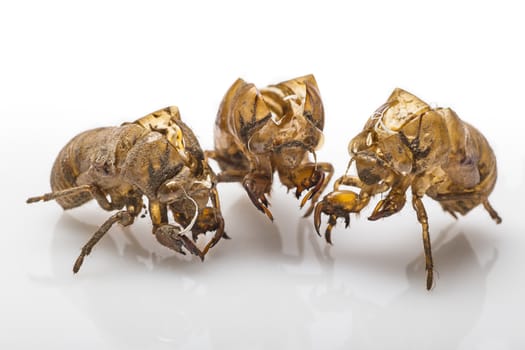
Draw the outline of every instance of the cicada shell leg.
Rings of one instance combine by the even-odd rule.
[[[134,221],[134,217],[128,210],[123,210],[118,212],[113,215],[103,223],[86,244],[82,247],[81,252],[74,265],[73,270],[74,274],[78,272],[83,262],[84,258],[90,254],[92,249],[107,232],[117,222],[124,226],[131,225]]]
[[[348,227],[350,222],[350,213],[359,213],[362,208],[368,203],[369,197],[363,200],[359,195],[352,191],[346,190],[342,190],[338,191],[334,191],[326,195],[323,200],[316,204],[314,212],[314,225],[317,233],[320,234],[321,214],[323,213],[329,216],[329,219],[327,227],[325,231],[325,238],[328,243],[332,243],[331,238],[331,232],[336,223],[338,217],[344,218],[345,223],[345,227]]]
[[[413,207],[417,214],[417,218],[422,226],[422,233],[424,250],[425,256],[426,278],[426,289],[429,290],[432,288],[434,282],[433,279],[433,261],[431,248],[431,244],[429,232],[428,217],[422,201],[420,196],[413,194],[412,201]]]
[[[489,202],[487,198],[483,201],[483,205],[493,220],[498,224],[500,224],[502,221],[501,217],[498,214],[493,208]]]
[[[70,196],[83,192],[91,192],[92,186],[90,185],[83,185],[79,186],[70,188],[58,191],[47,193],[43,195],[39,196],[31,197],[26,200],[26,203],[33,203],[41,201],[49,201],[54,200],[58,198]]]
[[[313,213],[315,206],[321,195],[325,190],[333,175],[334,171],[332,164],[328,163],[315,163],[315,171],[319,173],[319,179],[317,183],[310,189],[302,200],[300,205],[301,209],[310,199],[310,205],[303,216],[303,217],[307,217]],[[299,193],[299,186],[298,191]]]

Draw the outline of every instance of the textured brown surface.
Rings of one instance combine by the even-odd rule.
[[[160,243],[184,255],[183,246],[191,253],[203,258],[207,251],[220,240],[224,233],[224,223],[220,210],[215,176],[205,161],[204,155],[194,134],[182,121],[177,107],[169,107],[150,114],[132,123],[126,123],[119,127],[109,127],[90,130],[75,136],[60,152],[54,164],[51,175],[51,193],[28,199],[28,203],[39,201],[56,200],[65,210],[77,207],[94,198],[104,210],[120,210],[106,221],[83,248],[74,268],[77,273],[84,258],[103,235],[117,222],[125,226],[130,225],[143,209],[143,197],[147,197],[153,232]],[[194,243],[198,235],[208,231],[216,231],[214,236],[202,251]],[[172,211],[176,225],[168,223],[168,210]],[[184,234],[192,231],[192,241]]]
[[[370,118],[365,125],[364,130],[351,140],[348,147],[352,162],[356,164],[357,176],[344,175],[337,180],[333,192],[329,194],[316,206],[314,222],[318,232],[320,226],[321,212],[330,216],[325,234],[327,241],[331,241],[331,231],[338,217],[344,217],[348,226],[349,213],[359,213],[369,202],[373,195],[388,192],[385,197],[378,202],[368,220],[375,220],[389,216],[398,212],[404,207],[406,200],[406,191],[410,188],[412,195],[412,204],[423,229],[423,239],[425,251],[427,276],[427,289],[431,288],[433,281],[432,273],[433,269],[427,215],[420,197],[427,195],[440,203],[443,209],[455,217],[457,213],[464,215],[481,203],[496,222],[501,222],[500,218],[488,202],[488,197],[494,187],[497,176],[496,160],[493,151],[482,134],[472,126],[464,122],[450,108],[432,108],[415,96],[401,89],[396,89],[389,98]],[[338,189],[341,185],[357,187],[361,191],[357,194],[349,190]]]
[[[215,149],[208,155],[217,161],[222,171],[219,175],[219,181],[238,182],[242,183],[254,205],[272,219],[267,198],[271,190],[274,172],[277,172],[282,183],[289,189],[296,188],[296,197],[300,197],[302,191],[309,190],[303,199],[301,206],[311,199],[311,204],[305,215],[310,214],[316,201],[332,176],[333,168],[329,163],[316,163],[314,151],[323,144],[324,109],[315,79],[311,74],[264,88],[259,90],[254,85],[239,79],[230,87],[223,99],[217,115],[215,133]],[[309,154],[314,154],[314,162],[310,160]]]

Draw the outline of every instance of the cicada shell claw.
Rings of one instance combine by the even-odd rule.
[[[345,222],[345,227],[348,227],[350,223],[350,213],[359,213],[363,206],[363,202],[357,193],[347,190],[342,191],[335,191],[328,194],[315,206],[314,215],[314,225],[317,233],[320,235],[321,215],[323,213],[329,216],[328,224],[325,233],[325,238],[327,242],[331,244],[331,232],[339,217],[343,218]]]

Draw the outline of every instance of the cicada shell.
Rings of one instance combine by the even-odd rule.
[[[451,108],[433,108],[417,97],[401,89],[395,89],[386,102],[378,108],[368,120],[363,130],[350,141],[348,148],[351,158],[350,162],[355,164],[357,175],[344,175],[336,181],[333,192],[329,194],[316,206],[314,219],[317,232],[319,232],[322,213],[328,214],[329,220],[325,235],[327,241],[331,242],[331,231],[338,217],[343,217],[348,227],[350,213],[358,213],[367,206],[372,196],[381,193],[386,193],[385,197],[377,203],[368,220],[375,220],[395,214],[405,206],[407,190],[412,192],[412,204],[422,228],[427,276],[426,286],[429,290],[433,284],[433,265],[427,215],[421,198],[425,195],[439,202],[444,210],[456,218],[458,214],[464,215],[477,206],[482,204],[496,223],[502,220],[487,200],[495,185],[497,176],[496,157],[485,137],[474,127],[460,119]],[[358,188],[359,194],[340,186],[349,186]]]
[[[150,114],[132,123],[125,123],[118,127],[105,127],[86,131],[74,137],[60,152],[52,168],[51,179],[52,192],[41,196],[29,198],[27,203],[54,200],[64,209],[73,209],[94,198],[103,209],[117,212],[104,222],[83,248],[72,270],[77,273],[83,261],[95,245],[114,224],[131,225],[143,209],[143,197],[147,199],[154,235],[161,244],[182,254],[186,251],[203,258],[207,252],[224,234],[224,221],[221,214],[215,175],[205,161],[204,154],[193,132],[181,119],[177,107],[169,107]],[[208,231],[215,231],[215,235],[201,251],[195,243],[199,235]],[[169,222],[168,211],[172,211],[174,222]],[[189,232],[193,234],[189,237],[185,234]]]
[[[311,205],[304,215],[308,215],[312,212],[315,203],[333,175],[333,167],[328,163],[317,162],[315,152],[323,143],[324,109],[316,81],[313,75],[308,75],[259,89],[239,78],[230,88],[223,99],[216,119],[215,136],[215,149],[208,154],[217,161],[222,171],[218,176],[220,182],[241,182],[255,207],[273,219],[267,198],[271,191],[274,172],[277,172],[282,183],[289,189],[295,189],[296,197],[300,197],[303,191],[308,190],[301,203],[301,208],[310,200]]]

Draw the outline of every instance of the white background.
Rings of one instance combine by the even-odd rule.
[[[11,1],[0,4],[1,219],[0,250],[0,348],[121,349],[524,349],[525,343],[523,198],[525,194],[525,140],[523,131],[525,64],[524,44],[525,22],[517,1],[408,1],[346,2],[275,1],[243,2],[133,2]],[[48,175],[57,152],[74,135],[89,128],[131,121],[167,105],[178,105],[185,121],[194,129],[205,149],[213,146],[213,124],[220,99],[237,76],[262,86],[310,73],[316,76],[326,108],[325,146],[317,158],[333,162],[337,177],[343,173],[348,159],[346,144],[396,86],[405,88],[433,105],[453,107],[460,116],[480,129],[491,142],[498,159],[499,180],[490,200],[504,221],[497,226],[480,207],[456,222],[427,197],[424,202],[428,210],[438,282],[430,293],[425,290],[420,227],[409,204],[400,214],[378,222],[367,222],[370,207],[345,230],[340,223],[333,234],[334,246],[330,247],[312,231],[312,219],[303,220],[296,199],[276,181],[271,199],[274,225],[255,210],[237,183],[219,186],[230,241],[220,241],[204,262],[178,257],[157,243],[150,233],[149,219],[143,219],[129,229],[114,228],[96,247],[76,277],[70,271],[80,248],[109,215],[93,204],[65,213],[54,203],[24,204],[27,197],[49,192]]]

